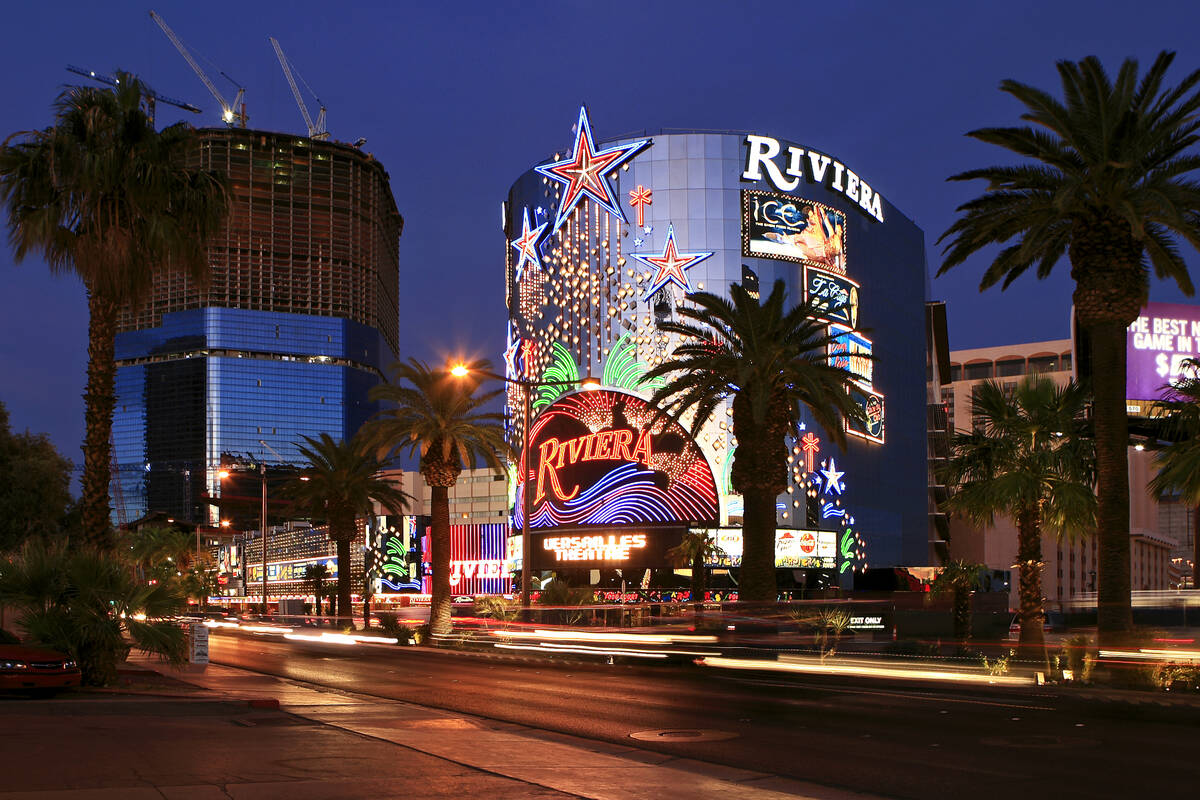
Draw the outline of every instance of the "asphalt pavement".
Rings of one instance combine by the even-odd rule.
[[[376,798],[401,795],[414,798],[459,797],[645,799],[728,797],[762,800],[800,797],[818,800],[867,800],[869,796],[748,770],[720,766],[623,745],[588,740],[529,727],[344,691],[211,663],[202,671],[173,670],[151,660],[132,657],[122,689],[69,692],[55,698],[7,697],[0,700],[0,800],[113,800],[234,798],[238,800]]]

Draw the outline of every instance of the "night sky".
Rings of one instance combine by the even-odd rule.
[[[303,122],[267,38],[273,35],[327,107],[332,137],[350,143],[360,137],[386,168],[406,227],[401,240],[401,353],[439,361],[454,352],[501,360],[505,321],[500,203],[519,174],[568,146],[580,103],[586,103],[597,141],[642,129],[691,128],[747,131],[784,138],[838,157],[925,230],[931,276],[941,261],[934,242],[953,220],[955,206],[982,190],[982,184],[946,184],[955,171],[1006,161],[1004,152],[962,136],[973,127],[1016,124],[1020,106],[996,87],[1008,77],[1059,93],[1054,60],[1099,55],[1111,72],[1129,55],[1148,65],[1160,48],[1179,51],[1171,82],[1200,65],[1200,52],[1192,44],[1200,27],[1200,4],[1193,2],[1029,2],[807,3],[696,0],[625,3],[579,2],[335,3],[157,2],[155,9],[195,54],[228,99],[236,93],[220,70],[244,84],[251,128],[303,133]],[[9,3],[0,57],[0,134],[48,126],[52,101],[63,84],[81,81],[64,69],[68,63],[105,73],[120,68],[136,73],[161,93],[204,108],[197,116],[159,105],[159,121],[219,125],[219,107],[141,5],[116,2]],[[66,456],[80,463],[87,310],[82,286],[73,276],[52,276],[37,258],[15,267],[7,246],[0,249],[0,394],[16,430],[47,432]],[[1071,285],[1065,260],[1047,282],[1027,275],[1006,292],[977,290],[985,259],[979,258],[932,282],[930,298],[947,300],[952,349],[1067,337]],[[1152,300],[1186,301],[1173,286],[1156,284]],[[1200,257],[1190,253],[1193,278],[1200,281]]]

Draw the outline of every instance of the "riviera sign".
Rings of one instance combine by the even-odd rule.
[[[779,141],[769,136],[746,135],[747,158],[742,180],[757,181],[765,177],[775,188],[787,192],[794,191],[802,181],[820,185],[842,194],[855,203],[868,215],[880,222],[884,221],[881,196],[859,176],[840,162],[816,151],[789,145],[783,168],[775,161],[782,149]]]

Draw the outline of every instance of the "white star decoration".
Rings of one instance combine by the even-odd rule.
[[[673,225],[669,225],[666,243],[662,254],[629,254],[634,258],[658,270],[646,294],[647,300],[668,282],[673,282],[686,292],[691,292],[691,287],[685,271],[713,255],[713,252],[695,253],[679,253],[674,236]]]
[[[518,250],[519,256],[515,269],[517,282],[521,281],[523,274],[523,268],[527,261],[536,267],[540,265],[537,243],[549,222],[544,222],[540,225],[531,229],[528,216],[528,208],[523,210],[523,222],[521,235],[509,244],[514,248]]]
[[[844,489],[841,480],[845,473],[837,470],[834,458],[829,458],[829,467],[819,470],[825,478],[825,486],[824,493],[829,494],[833,493],[841,495]]]

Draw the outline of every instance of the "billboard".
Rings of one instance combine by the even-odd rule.
[[[637,395],[606,389],[579,392],[562,396],[549,405],[532,424],[529,439],[529,475],[520,482],[516,507],[519,527],[525,489],[531,490],[531,530],[551,528],[675,523],[716,524],[719,515],[717,486],[707,459],[691,436],[677,423],[656,415],[656,410]]]
[[[817,311],[822,318],[852,329],[857,326],[859,301],[859,284],[849,279],[806,264],[805,269],[805,300],[815,300]]]
[[[836,531],[785,529],[776,530],[775,555],[775,567],[780,568],[810,568],[835,569],[837,565]],[[721,528],[710,532],[720,552],[710,561],[709,566],[718,567],[737,567],[741,565],[743,546],[743,534],[741,528]]]
[[[742,215],[743,255],[789,261],[810,265],[840,275],[846,274],[846,219],[843,213],[823,204],[780,193],[743,190],[742,195]]]
[[[847,418],[845,422],[845,433],[870,441],[882,444],[885,440],[885,400],[884,396],[867,387],[857,383],[851,383],[849,389],[850,398],[862,409],[865,420],[854,420]]]
[[[1184,377],[1191,377],[1185,366],[1186,359],[1200,358],[1200,306],[1168,303],[1147,303],[1141,314],[1127,330],[1127,399],[1152,402],[1161,398],[1166,387]]]

